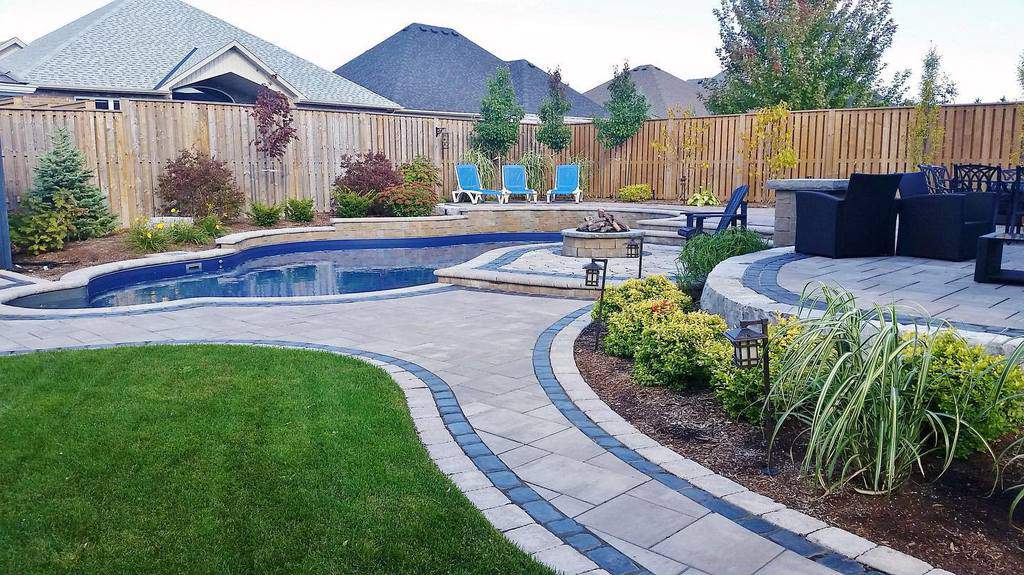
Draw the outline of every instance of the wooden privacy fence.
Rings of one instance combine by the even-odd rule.
[[[33,168],[50,146],[50,136],[57,127],[67,127],[96,175],[97,184],[109,193],[112,208],[124,222],[160,211],[155,191],[162,167],[182,149],[195,148],[226,162],[250,201],[275,202],[294,197],[313,197],[321,210],[329,205],[330,189],[343,155],[367,151],[382,152],[397,164],[423,154],[441,168],[444,193],[454,188],[454,167],[468,147],[473,121],[420,116],[303,110],[294,112],[298,138],[280,163],[263,160],[253,146],[255,129],[246,106],[177,102],[124,100],[120,111],[19,108],[0,108],[0,138],[8,199],[15,203],[31,186]],[[647,121],[639,133],[621,146],[609,150],[598,144],[593,124],[574,125],[572,146],[552,159],[558,163],[582,156],[594,164],[590,180],[585,186],[588,197],[612,198],[622,185],[651,183],[658,201],[682,201],[703,187],[724,199],[740,183],[751,183],[752,201],[769,203],[773,199],[764,187],[765,163],[756,155],[748,161],[743,139],[753,128],[752,114]],[[778,177],[844,177],[853,171],[886,172],[914,169],[907,163],[908,133],[913,110],[909,108],[796,111],[789,116],[799,164]],[[943,163],[1008,163],[1020,153],[1016,136],[1024,120],[1016,104],[945,106],[942,117],[946,130],[938,160]],[[518,145],[508,156],[514,161],[526,150],[542,151],[535,139],[536,126],[523,125]],[[686,152],[665,157],[652,146],[655,141]]]

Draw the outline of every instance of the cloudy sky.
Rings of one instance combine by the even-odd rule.
[[[360,0],[189,0],[192,4],[331,70],[412,22],[451,27],[505,60],[524,58],[543,68],[562,67],[567,81],[582,92],[608,79],[613,66],[627,58],[632,65],[653,64],[683,78],[705,77],[717,73],[718,27],[712,12],[719,0]],[[1003,96],[1015,101],[1024,97],[1015,80],[1014,67],[1024,48],[1024,0],[893,0],[894,17],[899,27],[893,47],[887,55],[890,70],[918,67],[923,54],[933,42],[943,55],[945,69],[959,83],[961,102],[994,101]],[[38,0],[0,0],[0,40],[15,35],[28,42],[107,2],[103,0],[48,0],[43,11]]]

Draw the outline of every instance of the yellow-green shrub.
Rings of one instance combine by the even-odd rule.
[[[676,284],[664,276],[656,275],[641,279],[631,279],[617,286],[609,288],[605,291],[603,302],[600,306],[595,306],[592,312],[592,318],[597,320],[599,310],[604,318],[608,318],[624,309],[629,304],[649,300],[667,300],[676,304],[683,309],[688,309],[692,304],[692,299],[680,290]]]
[[[688,312],[676,311],[645,328],[635,352],[635,362],[634,377],[637,382],[646,385],[661,385],[674,388],[684,388],[705,383],[715,383],[715,377],[723,371],[731,360],[732,348],[723,335],[726,328],[725,321],[719,316],[700,311]]]
[[[715,395],[727,413],[733,418],[754,423],[762,422],[765,397],[762,368],[739,369],[730,361],[715,378]],[[769,357],[776,360],[781,357],[785,350],[803,329],[796,316],[778,317],[777,322],[769,325]],[[774,380],[779,362],[768,361],[771,371],[770,378]]]
[[[1007,365],[1004,356],[988,354],[983,347],[969,344],[952,331],[943,331],[928,340],[932,358],[928,368],[927,384],[932,398],[932,409],[943,413],[956,414],[979,435],[961,428],[955,453],[956,457],[965,457],[975,452],[985,450],[984,442],[993,442],[1012,432],[1020,430],[1024,424],[1024,373],[1019,366],[1012,366],[1006,374],[1005,381],[1002,377]],[[915,358],[920,361],[922,348],[914,349]]]
[[[625,202],[642,202],[651,200],[653,197],[653,192],[650,184],[636,184],[623,187],[618,192],[618,200]]]
[[[636,349],[641,342],[644,330],[658,321],[662,321],[676,313],[682,311],[678,302],[669,300],[645,300],[627,304],[625,308],[609,317],[607,323],[607,331],[603,339],[604,352],[614,355],[624,357],[633,357]]]

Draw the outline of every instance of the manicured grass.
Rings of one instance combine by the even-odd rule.
[[[435,467],[417,437],[400,390],[383,371],[351,359],[318,352],[227,346],[171,346],[37,354],[0,359],[0,573],[261,573],[550,573],[506,541]]]

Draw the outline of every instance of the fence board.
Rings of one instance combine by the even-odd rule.
[[[123,223],[160,211],[156,190],[160,171],[182,148],[193,147],[226,162],[249,201],[276,202],[295,197],[312,197],[320,210],[330,206],[330,190],[343,155],[380,150],[398,165],[424,154],[440,167],[445,192],[455,187],[454,167],[468,148],[473,121],[460,119],[296,109],[294,116],[298,137],[280,163],[266,162],[254,148],[255,128],[247,106],[124,100],[121,111],[0,106],[0,138],[7,196],[13,206],[31,188],[33,170],[50,146],[50,136],[56,127],[67,127]],[[648,121],[638,134],[616,149],[605,149],[598,141],[592,124],[572,125],[573,141],[567,150],[552,156],[557,163],[579,156],[589,158],[594,166],[587,187],[589,197],[611,198],[622,185],[651,183],[657,201],[682,201],[705,186],[723,200],[740,183],[750,183],[752,201],[768,203],[773,199],[762,185],[766,177],[764,159],[755,154],[749,163],[743,149],[744,137],[750,135],[753,123],[751,114]],[[843,177],[854,171],[886,172],[911,170],[906,157],[912,108],[882,108],[878,109],[798,111],[789,117],[799,164],[780,177]],[[940,114],[946,130],[937,158],[945,165],[964,162],[1006,164],[1020,155],[1018,133],[1024,120],[1016,103],[946,106]],[[689,159],[659,156],[651,145],[664,137],[675,145],[694,137],[700,143]],[[537,126],[524,125],[509,158],[516,158],[527,150],[544,151],[535,139]]]

